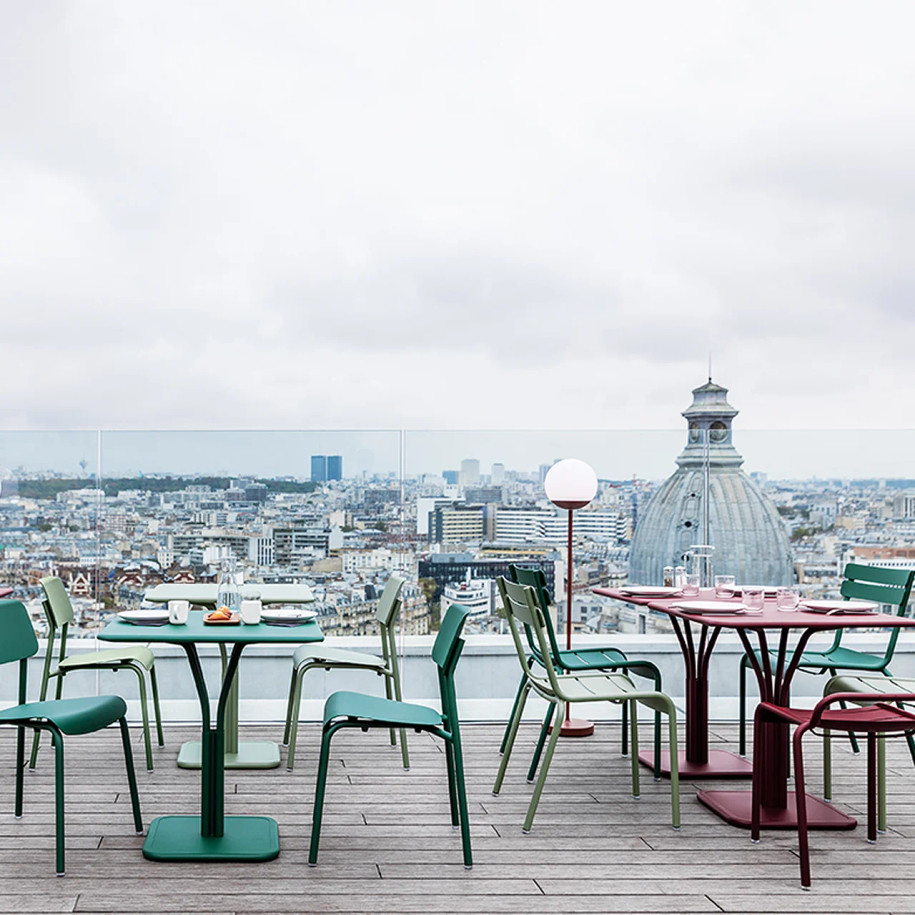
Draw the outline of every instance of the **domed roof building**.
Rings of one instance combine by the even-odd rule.
[[[630,548],[629,581],[633,583],[663,585],[663,567],[682,565],[689,545],[707,543],[714,546],[713,565],[715,574],[734,574],[738,583],[776,585],[793,583],[795,578],[787,531],[774,505],[741,468],[744,459],[733,447],[731,423],[738,412],[727,401],[727,389],[710,381],[693,390],[693,404],[682,413],[688,424],[687,444],[676,460],[677,470],[658,489],[638,519]]]

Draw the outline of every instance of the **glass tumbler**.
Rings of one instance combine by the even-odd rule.
[[[714,577],[715,595],[716,599],[728,599],[733,597],[736,589],[735,584],[735,576],[731,575],[717,575]]]
[[[779,611],[792,611],[797,609],[799,602],[799,590],[796,586],[779,587],[776,592],[776,604]]]
[[[744,607],[748,610],[753,611],[762,611],[764,606],[764,591],[762,588],[750,587],[742,587],[742,598]]]

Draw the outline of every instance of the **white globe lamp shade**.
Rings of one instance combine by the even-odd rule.
[[[550,501],[562,509],[577,509],[588,505],[597,493],[598,481],[594,470],[589,464],[578,459],[565,459],[554,464],[547,473],[544,483],[545,492]]]

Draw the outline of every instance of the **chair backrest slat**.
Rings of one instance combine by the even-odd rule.
[[[40,583],[45,595],[46,606],[49,612],[53,625],[58,629],[74,620],[74,611],[65,587],[60,578],[53,576],[40,578]]]
[[[22,660],[36,654],[38,650],[38,641],[28,612],[20,601],[3,599],[0,603],[0,664]]]
[[[388,579],[379,601],[375,619],[384,627],[391,627],[396,618],[401,606],[400,594],[405,582],[404,578],[392,574]]]
[[[521,666],[529,680],[542,689],[554,692],[560,690],[546,632],[546,615],[540,606],[533,587],[512,582],[501,576],[498,581],[504,608]],[[538,649],[538,659],[546,673],[546,681],[542,676],[534,673],[523,645],[519,629],[519,623],[531,628],[534,638],[534,643]]]
[[[846,565],[840,590],[843,597],[867,600],[895,606],[900,614],[905,610],[915,578],[915,570],[893,569],[850,563]]]
[[[470,612],[468,608],[459,604],[452,604],[447,610],[432,648],[432,657],[444,676],[448,677],[452,676],[463,646],[461,635],[465,621]]]
[[[526,567],[510,564],[509,569],[511,580],[515,583],[532,587],[537,597],[538,603],[544,615],[545,628],[554,664],[560,660],[560,650],[556,637],[549,610],[551,602],[547,586],[546,577],[542,569]],[[525,632],[531,651],[539,657],[540,649],[529,626],[525,626]]]

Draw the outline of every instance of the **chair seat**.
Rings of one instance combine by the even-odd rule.
[[[127,707],[125,701],[119,696],[108,695],[104,696],[76,698],[27,703],[0,711],[0,723],[13,724],[43,719],[52,722],[62,733],[70,735],[90,733],[111,725],[126,714]]]
[[[558,666],[569,671],[604,669],[626,661],[626,657],[623,652],[612,648],[594,648],[596,649],[568,650],[563,650],[559,652]]]
[[[915,719],[910,715],[901,713],[889,708],[868,705],[845,709],[832,708],[825,711],[816,727],[831,730],[837,730],[880,733],[910,730],[915,726]],[[758,706],[758,715],[774,720],[782,720],[798,725],[810,720],[813,710],[783,707],[764,702]]]
[[[385,725],[398,725],[406,727],[440,727],[443,723],[441,715],[433,709],[426,706],[396,701],[356,692],[341,691],[331,694],[326,701],[324,709],[324,724],[338,717],[348,717]]]
[[[846,669],[882,672],[886,665],[885,659],[881,656],[877,656],[840,646],[832,651],[805,651],[802,655],[798,668],[803,669],[811,668],[820,669]],[[777,649],[770,649],[769,656],[774,659],[779,658]],[[758,649],[753,652],[758,659],[763,655]]]
[[[153,652],[148,647],[137,645],[126,645],[121,647],[71,656],[60,662],[59,668],[66,671],[80,668],[115,667],[134,661],[140,664],[147,670],[152,669],[154,662]]]
[[[828,694],[840,692],[889,693],[901,693],[908,692],[915,693],[915,679],[907,678],[879,676],[873,677],[838,676],[831,679],[827,685]]]
[[[318,643],[303,645],[295,650],[293,657],[293,663],[296,668],[308,663],[326,663],[335,665],[379,669],[385,669],[385,663],[383,658],[370,654],[349,649],[328,647]]]

